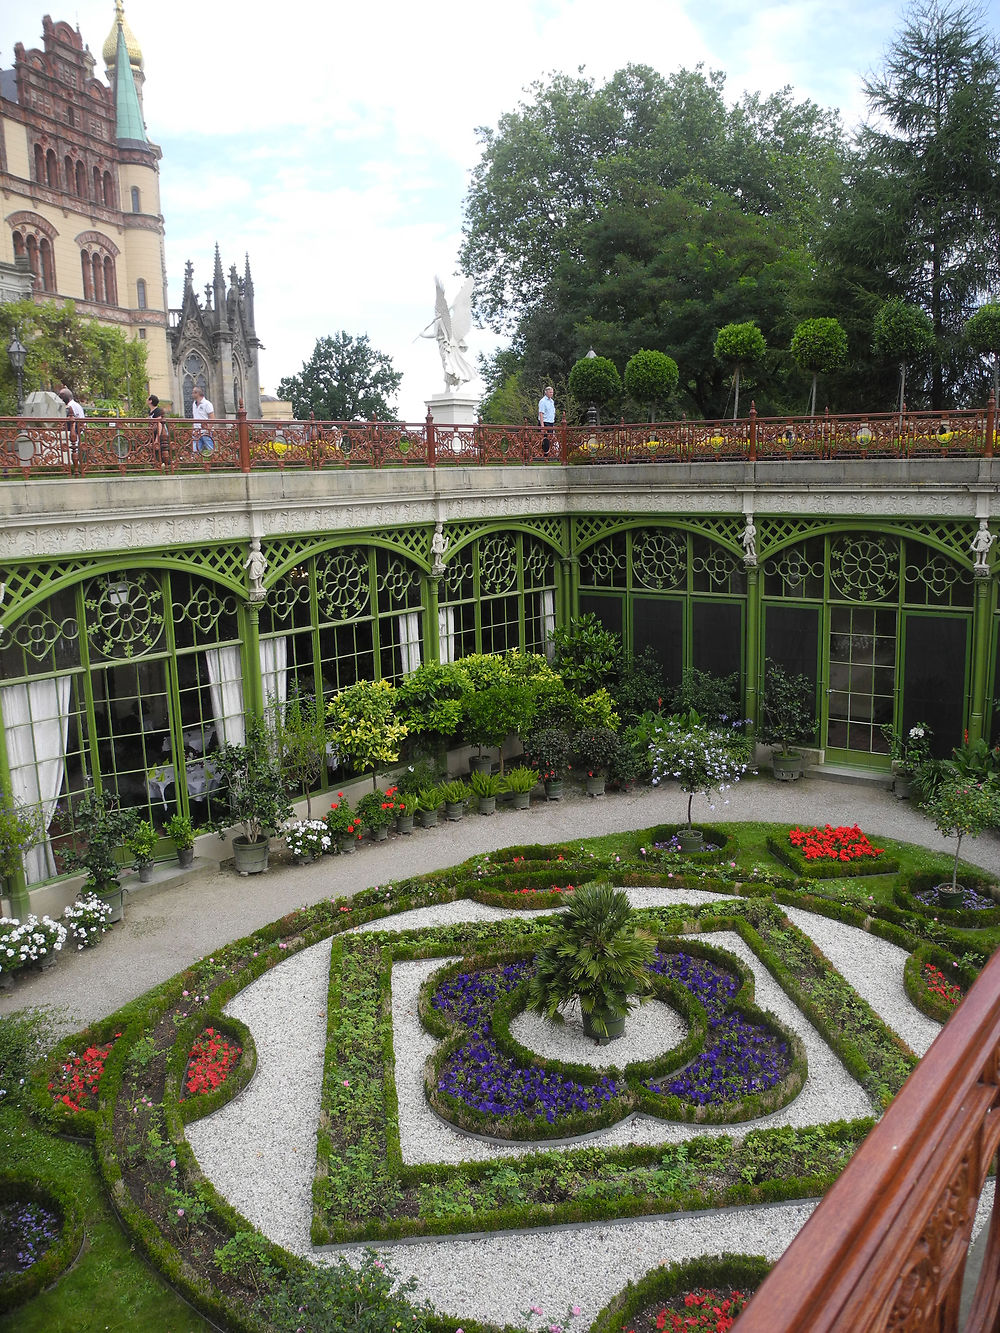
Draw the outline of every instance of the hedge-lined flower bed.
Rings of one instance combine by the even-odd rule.
[[[79,1055],[69,1051],[66,1059],[57,1063],[52,1072],[52,1077],[47,1086],[53,1100],[73,1114],[96,1108],[105,1063],[121,1033],[116,1031],[112,1040],[100,1045],[89,1045]]]
[[[950,878],[934,872],[925,872],[911,876],[905,885],[897,885],[893,892],[893,901],[903,911],[938,920],[960,928],[981,929],[1000,925],[1000,888],[995,880],[984,873],[962,870],[960,883],[968,892],[961,908],[943,908],[937,903],[934,889],[938,883],[945,882],[950,888]]]
[[[78,1200],[62,1187],[17,1175],[14,1171],[0,1173],[0,1315],[21,1305],[47,1286],[74,1260],[83,1242],[83,1223]]]
[[[663,1264],[653,1269],[636,1283],[631,1283],[602,1310],[591,1327],[591,1333],[647,1333],[655,1329],[688,1331],[713,1327],[711,1323],[671,1323],[667,1307],[683,1301],[686,1295],[711,1290],[718,1291],[737,1290],[745,1295],[752,1294],[762,1283],[772,1265],[762,1256],[724,1254],[719,1256],[707,1256],[677,1264]],[[693,1304],[686,1307],[687,1320],[698,1320],[705,1304]],[[660,1311],[665,1315],[660,1323]]]
[[[688,827],[686,823],[662,825],[645,834],[636,842],[634,850],[638,857],[651,866],[672,865],[681,861],[688,861],[696,865],[711,865],[728,862],[734,867],[739,848],[738,840],[734,834],[709,824],[693,823],[693,830],[702,832],[707,845],[704,851],[688,853],[681,851],[677,834]]]
[[[911,1001],[926,1015],[941,1023],[947,1022],[965,994],[974,979],[972,972],[944,950],[936,946],[923,944],[908,957],[904,966],[904,986]]]
[[[900,863],[881,848],[874,847],[865,833],[857,826],[834,826],[827,824],[822,829],[816,826],[806,830],[795,826],[784,837],[772,835],[767,838],[768,851],[805,878],[838,878],[888,874],[898,870]]]
[[[220,1032],[210,1026],[200,1034],[191,1049],[183,1082],[186,1097],[203,1096],[217,1090],[225,1081],[230,1072],[237,1066],[242,1054],[242,1048],[229,1040]]]

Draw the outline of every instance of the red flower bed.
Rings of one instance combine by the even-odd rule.
[[[922,975],[929,991],[946,1004],[953,1007],[957,1007],[964,997],[962,990],[956,985],[948,981],[942,972],[932,964],[926,963],[922,969]]]
[[[883,854],[883,849],[874,847],[858,825],[834,827],[827,823],[822,830],[815,826],[807,831],[797,827],[792,829],[788,835],[790,844],[799,851],[807,861],[826,860],[846,863],[857,860],[874,859]]]
[[[625,1333],[646,1333],[647,1329],[662,1330],[669,1333],[728,1333],[749,1300],[749,1295],[735,1290],[724,1294],[710,1290],[702,1289],[690,1293],[668,1305],[653,1306],[644,1311],[638,1322],[623,1326]],[[683,1313],[677,1312],[682,1303]]]
[[[545,888],[539,888],[525,887],[515,890],[516,893],[524,895],[530,895],[538,893],[571,893],[575,891],[575,886],[571,884],[563,886],[553,884]]]
[[[85,1109],[96,1108],[100,1082],[106,1061],[120,1033],[116,1033],[113,1040],[101,1046],[90,1046],[80,1055],[71,1058],[58,1067],[53,1081],[47,1085],[56,1103],[75,1113]]]
[[[213,1028],[207,1028],[196,1040],[191,1050],[184,1080],[184,1086],[188,1095],[203,1095],[213,1091],[223,1083],[231,1070],[235,1068],[242,1054],[242,1049]]]

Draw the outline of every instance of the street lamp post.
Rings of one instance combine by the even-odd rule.
[[[27,350],[20,340],[15,326],[8,349],[8,356],[16,377],[17,389],[17,416],[21,417],[23,406],[23,373],[26,360]]]

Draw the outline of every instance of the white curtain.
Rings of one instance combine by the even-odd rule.
[[[447,664],[454,661],[455,646],[454,607],[439,607],[438,615],[439,627],[439,660],[441,664]]]
[[[71,682],[68,676],[2,687],[0,696],[13,796],[23,805],[38,809],[46,837],[23,856],[27,883],[35,883],[55,876],[57,872],[50,841],[47,835],[63,785]]]
[[[540,592],[540,610],[543,650],[550,663],[554,655],[554,645],[549,636],[556,628],[555,603],[555,596],[554,591],[549,590]]]
[[[263,689],[264,713],[269,726],[273,727],[281,711],[287,696],[287,638],[282,637],[261,639],[259,645],[260,669]]]
[[[220,745],[233,744],[243,744],[245,739],[245,724],[243,698],[241,654],[238,645],[205,650],[205,655],[209,678],[211,702]]]
[[[399,624],[401,671],[403,675],[409,674],[421,665],[421,653],[420,612],[409,612],[399,615]]]

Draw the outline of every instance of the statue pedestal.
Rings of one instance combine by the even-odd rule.
[[[433,418],[436,427],[443,428],[450,426],[471,426],[477,423],[478,415],[479,397],[459,393],[442,393],[425,401],[426,405]]]

